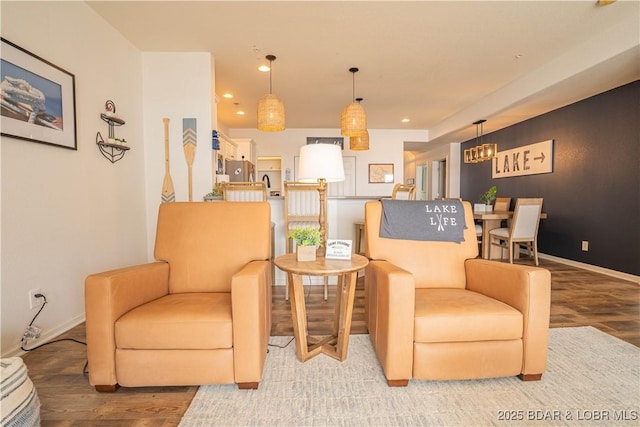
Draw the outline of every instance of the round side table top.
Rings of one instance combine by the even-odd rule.
[[[350,260],[334,259],[327,259],[324,257],[318,257],[313,261],[297,261],[295,252],[278,256],[273,262],[282,270],[290,273],[316,276],[335,275],[357,271],[363,269],[369,262],[367,258],[353,253]]]

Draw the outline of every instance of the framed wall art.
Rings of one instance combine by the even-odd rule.
[[[369,164],[369,183],[394,183],[394,164]]]
[[[0,69],[1,107],[0,122],[2,135],[19,139],[77,150],[75,99],[75,76],[67,71],[2,38],[0,56],[1,65]]]

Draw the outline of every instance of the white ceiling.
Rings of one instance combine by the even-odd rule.
[[[273,64],[273,92],[285,102],[288,128],[339,128],[340,111],[352,100],[352,76],[348,69],[356,66],[356,97],[362,97],[370,129],[425,129],[424,141],[406,142],[408,149],[420,151],[437,144],[463,141],[476,135],[475,120],[486,119],[485,134],[640,78],[640,2],[636,0],[620,1],[608,6],[597,6],[595,1],[139,1],[89,1],[91,7],[142,51],[209,51],[215,59],[215,86],[218,99],[218,120],[231,128],[255,127],[257,100],[269,90],[269,75],[256,70],[268,53],[278,57]],[[238,117],[235,101],[247,114]],[[226,91],[234,94],[232,101],[221,97]],[[405,117],[411,120],[406,125],[400,121]]]

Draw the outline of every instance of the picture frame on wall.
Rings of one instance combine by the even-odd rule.
[[[0,121],[2,135],[23,140],[77,150],[75,91],[75,76],[69,72],[1,37],[0,70],[0,86],[2,90]]]
[[[376,163],[374,164],[369,164],[369,183],[394,183],[394,164],[391,163],[387,164],[382,164]]]

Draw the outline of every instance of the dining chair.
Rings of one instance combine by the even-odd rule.
[[[392,192],[392,199],[403,200],[415,200],[415,185],[402,184],[398,183],[394,185]]]
[[[494,207],[494,211],[509,211],[511,201],[511,197],[499,197],[495,199]]]
[[[315,183],[307,183],[292,181],[284,181],[284,216],[286,248],[286,253],[293,253],[294,249],[294,244],[293,239],[289,238],[289,233],[296,228],[303,228],[308,227],[316,229],[320,229],[320,205],[319,184]],[[324,300],[328,300],[328,277],[324,276]],[[287,274],[285,294],[285,300],[289,301],[289,296],[288,275]],[[324,226],[325,234],[324,239],[328,234],[328,224],[325,216],[325,222]],[[324,211],[327,212],[326,199],[325,201]]]
[[[262,181],[252,182],[222,182],[221,187],[224,201],[249,202],[254,202],[267,201],[267,187],[265,182]],[[275,265],[274,261],[275,253],[275,224],[272,220],[271,225],[271,236],[270,240],[271,246],[271,252],[270,256],[272,275],[272,280],[275,281]]]
[[[228,201],[267,201],[267,190],[266,185],[263,181],[252,182],[224,182],[221,184],[223,195],[223,200]]]
[[[513,263],[515,245],[519,250],[520,246],[525,246],[528,250],[530,256],[533,251],[536,266],[539,265],[537,249],[537,239],[540,217],[542,210],[543,198],[517,198],[513,217],[509,227],[498,228],[489,231],[490,240],[490,244],[498,246],[509,251],[509,262]]]

